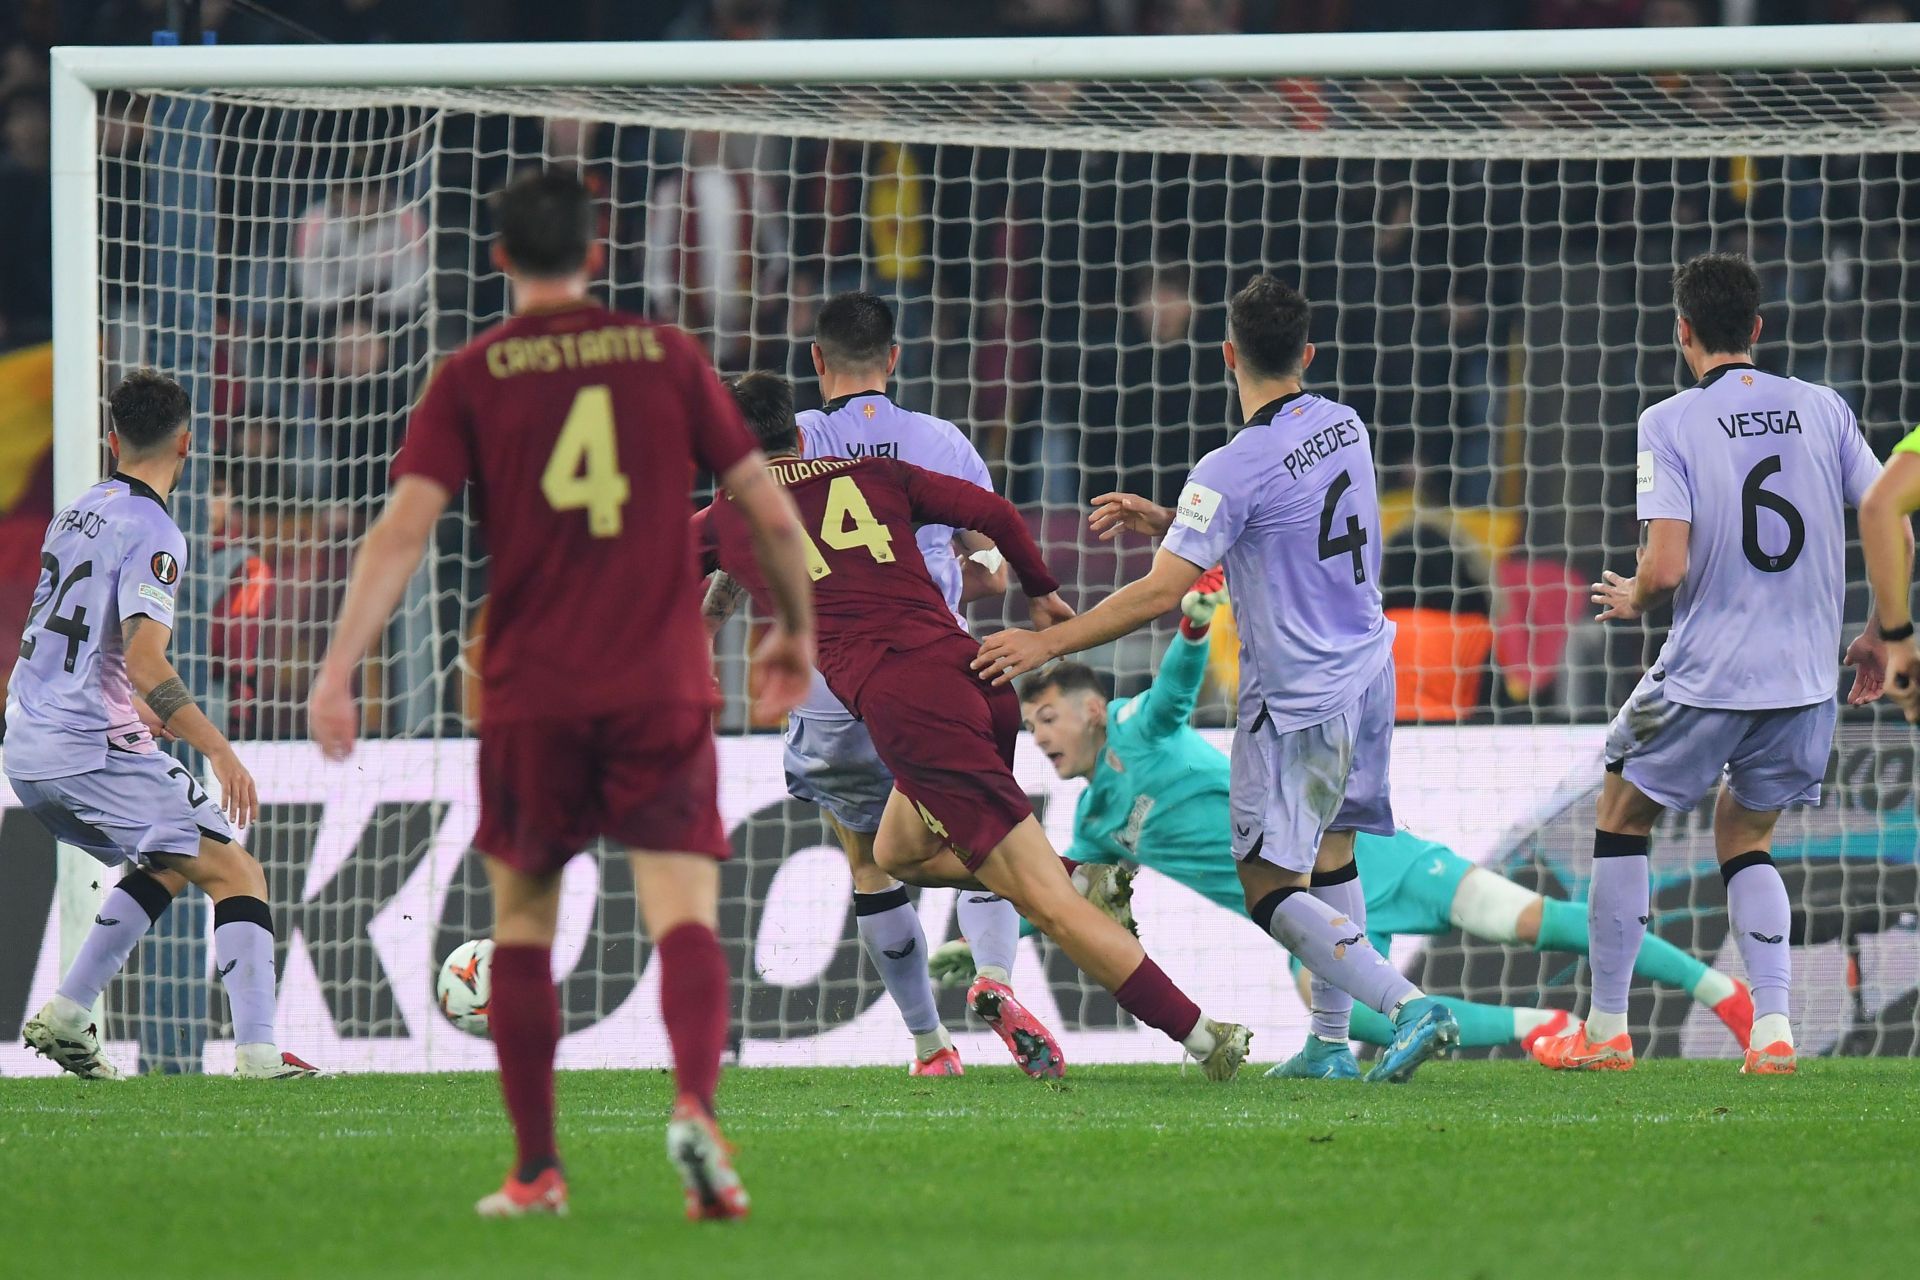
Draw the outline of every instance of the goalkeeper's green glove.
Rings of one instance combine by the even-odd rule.
[[[1191,640],[1198,641],[1206,636],[1216,610],[1227,600],[1223,567],[1217,565],[1203,573],[1181,600],[1183,619],[1180,626],[1182,634]]]
[[[954,939],[935,949],[928,958],[929,975],[937,985],[944,987],[966,987],[971,985],[977,972],[970,945],[965,939]]]

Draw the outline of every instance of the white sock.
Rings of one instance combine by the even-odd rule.
[[[76,1030],[83,1029],[92,1022],[92,1010],[65,996],[55,993],[50,1003],[53,1017],[58,1022]]]
[[[1768,1014],[1757,1017],[1753,1024],[1750,1043],[1753,1047],[1764,1049],[1777,1042],[1792,1046],[1794,1042],[1788,1018],[1782,1014]]]
[[[1388,1019],[1397,1021],[1402,1010],[1409,1004],[1417,1000],[1427,999],[1426,993],[1417,987],[1413,987],[1404,995],[1393,1003],[1391,1007],[1384,1011]]]
[[[1011,903],[993,894],[962,890],[956,903],[956,914],[960,933],[970,944],[976,965],[976,975],[1008,986],[1019,940],[1020,917]]]
[[[1193,1029],[1182,1042],[1183,1046],[1189,1053],[1198,1058],[1204,1058],[1217,1047],[1218,1040],[1210,1028],[1209,1020],[1203,1016],[1195,1025]]]
[[[1521,1039],[1552,1022],[1562,1014],[1560,1010],[1528,1008],[1514,1008],[1512,1011],[1516,1038]]]
[[[1585,1021],[1587,1039],[1591,1043],[1603,1042],[1628,1033],[1627,1016],[1625,1012],[1611,1013],[1594,1009],[1589,1012]]]
[[[1711,1007],[1717,1005],[1734,994],[1737,988],[1733,978],[1710,966],[1692,988],[1691,995],[1698,1001]]]
[[[943,1026],[936,1026],[930,1031],[913,1033],[916,1056],[919,1061],[925,1061],[942,1050],[951,1046],[952,1042],[950,1035]]]

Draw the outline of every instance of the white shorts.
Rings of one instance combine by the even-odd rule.
[[[1232,852],[1238,861],[1259,858],[1289,871],[1311,873],[1322,838],[1330,831],[1354,831],[1385,836],[1395,833],[1389,774],[1396,699],[1394,664],[1390,660],[1353,705],[1323,723],[1285,731],[1275,729],[1262,713],[1252,725],[1236,732],[1231,751],[1230,805],[1233,828]]]
[[[827,810],[846,829],[868,835],[877,832],[895,780],[876,752],[866,725],[859,720],[817,719],[796,715],[790,716],[784,742],[783,761],[789,795]]]
[[[51,779],[9,779],[16,796],[58,841],[76,846],[110,867],[126,860],[147,867],[152,854],[197,856],[202,837],[231,844],[235,834],[222,811],[185,765],[160,752],[129,752],[109,748],[101,770]]]
[[[1741,807],[1758,812],[1774,812],[1819,802],[1837,717],[1837,704],[1833,699],[1803,707],[1769,710],[1729,710],[1687,706],[1667,700],[1663,672],[1648,671],[1610,725],[1605,750],[1607,769],[1619,773],[1645,795],[1671,811],[1689,812],[1724,780]]]

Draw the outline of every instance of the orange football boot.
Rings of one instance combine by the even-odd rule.
[[[481,1199],[474,1207],[480,1216],[490,1218],[511,1218],[539,1214],[565,1216],[568,1212],[568,1191],[564,1176],[558,1166],[548,1168],[528,1182],[521,1182],[515,1173],[509,1173],[501,1189]]]
[[[1762,1048],[1747,1047],[1741,1070],[1741,1074],[1772,1075],[1792,1075],[1797,1073],[1797,1062],[1795,1046],[1785,1041],[1776,1041]]]
[[[1634,1065],[1634,1053],[1630,1034],[1625,1033],[1596,1044],[1588,1040],[1584,1022],[1562,1035],[1538,1038],[1530,1048],[1531,1055],[1542,1065],[1552,1070],[1627,1071]]]
[[[1743,1050],[1750,1049],[1751,1032],[1755,1014],[1749,985],[1743,980],[1735,979],[1735,993],[1713,1006],[1713,1012],[1732,1033]]]
[[[745,1219],[748,1215],[751,1202],[731,1161],[733,1149],[722,1136],[713,1117],[700,1102],[687,1094],[677,1100],[667,1131],[667,1153],[683,1179],[687,1217],[691,1221]]]

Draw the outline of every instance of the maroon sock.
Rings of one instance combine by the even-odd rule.
[[[1118,1004],[1138,1020],[1161,1031],[1176,1042],[1183,1042],[1200,1020],[1201,1009],[1168,978],[1149,956],[1143,959],[1139,966],[1113,994]]]
[[[678,1093],[695,1098],[711,1112],[720,1069],[720,1059],[730,1018],[729,979],[724,954],[711,927],[690,921],[671,930],[656,943],[661,965],[661,1008],[673,1054]]]
[[[557,1161],[554,1130],[554,1061],[560,1030],[557,990],[551,975],[550,947],[499,944],[491,960],[492,985],[488,1018],[500,1066],[502,1093],[516,1135],[520,1177],[526,1181]]]
[[[1071,859],[1064,855],[1059,855],[1060,860],[1065,870],[1070,878],[1082,863],[1075,860]]]

